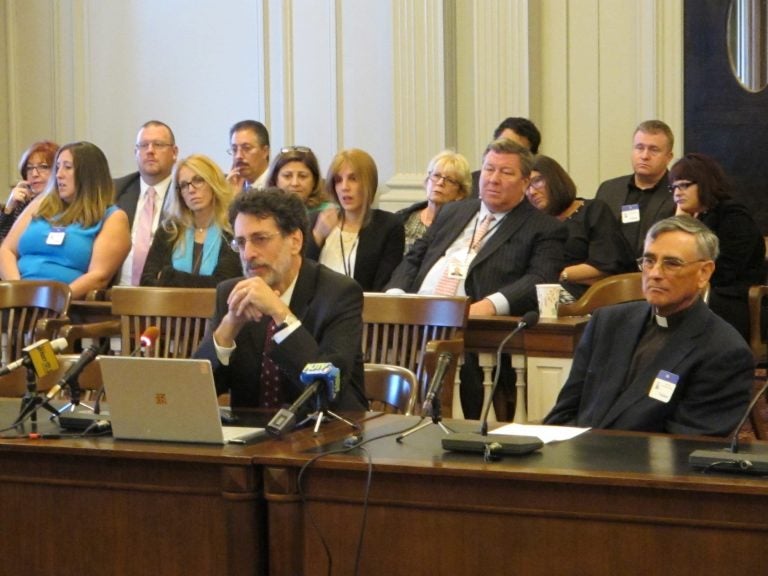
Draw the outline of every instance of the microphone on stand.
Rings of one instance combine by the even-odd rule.
[[[319,403],[323,405],[334,401],[340,390],[340,370],[330,363],[311,363],[306,365],[300,376],[301,383],[309,384],[298,398],[287,408],[281,408],[270,421],[267,425],[266,429],[269,434],[277,437],[289,430],[294,428],[300,411],[311,398],[316,397]]]
[[[58,393],[65,387],[72,387],[86,366],[92,362],[98,355],[101,349],[101,345],[97,344],[93,344],[81,353],[77,361],[70,366],[64,376],[47,392],[43,404],[55,398]]]
[[[442,447],[447,450],[463,452],[479,452],[484,453],[487,460],[493,459],[502,454],[526,454],[536,450],[544,444],[539,438],[531,436],[500,436],[488,437],[488,416],[499,380],[500,373],[501,357],[504,347],[511,338],[523,329],[535,326],[539,320],[539,314],[536,310],[526,312],[522,317],[515,328],[501,342],[497,350],[497,367],[490,395],[482,413],[480,433],[462,433],[450,434],[442,439]]]
[[[768,388],[768,381],[766,381],[751,401],[741,419],[737,425],[732,435],[729,447],[719,450],[695,450],[689,456],[689,464],[694,468],[701,468],[711,470],[763,475],[768,474],[768,452],[763,454],[741,453],[739,449],[739,435],[756,403],[765,393]]]
[[[64,352],[68,346],[68,341],[64,338],[58,338],[52,341],[46,339],[40,340],[22,349],[23,354],[22,358],[8,364],[0,370],[0,376],[4,376],[23,366],[33,366],[38,377],[42,377],[58,369],[58,362],[55,355],[60,352]]]
[[[159,328],[155,326],[148,326],[140,336],[140,345],[133,350],[129,356],[133,357],[141,355],[146,355],[146,352],[150,350],[155,343],[160,334]]]
[[[434,399],[440,395],[448,368],[453,358],[453,354],[449,352],[441,352],[438,357],[435,372],[422,405],[421,413],[425,418],[434,416]]]

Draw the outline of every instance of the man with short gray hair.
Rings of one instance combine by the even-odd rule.
[[[718,239],[704,224],[687,216],[677,216],[657,222],[647,234],[642,256],[638,259],[645,302],[632,302],[601,308],[594,313],[578,346],[569,377],[545,423],[680,434],[702,434],[724,436],[731,433],[747,408],[752,387],[754,366],[751,351],[735,329],[708,308],[702,297],[714,269],[718,251]]]

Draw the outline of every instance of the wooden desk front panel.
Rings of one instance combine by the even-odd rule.
[[[83,574],[145,575],[154,574],[187,576],[191,574],[222,575],[266,573],[262,504],[259,478],[246,458],[241,465],[228,465],[222,460],[196,461],[187,454],[174,456],[151,454],[152,445],[123,443],[126,454],[112,453],[103,457],[85,453],[75,441],[40,441],[39,447],[0,445],[0,522],[4,527],[0,545],[0,575],[56,575]],[[203,452],[222,449],[207,447],[196,447]],[[181,448],[179,452],[192,451],[196,448]],[[61,444],[71,444],[70,449],[62,449]]]
[[[575,574],[728,574],[761,573],[768,527],[768,481],[708,476],[690,472],[685,463],[690,444],[668,444],[664,437],[647,444],[642,437],[608,443],[600,436],[574,443],[547,446],[541,454],[484,464],[478,456],[448,454],[439,449],[440,432],[432,426],[419,438],[409,437],[403,447],[390,438],[369,446],[375,461],[362,559],[362,574]],[[334,574],[351,574],[363,515],[363,498],[367,476],[364,458],[328,458],[306,472],[304,488],[308,504],[305,508],[292,493],[296,468],[270,465],[266,471],[265,491],[270,511],[290,520],[284,529],[270,523],[270,540],[302,551],[288,571],[275,570],[273,574],[323,574],[327,566],[320,540],[309,518],[310,513],[331,550]]]

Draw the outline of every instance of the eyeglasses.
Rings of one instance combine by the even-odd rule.
[[[649,256],[643,256],[637,259],[638,268],[643,272],[647,272],[651,270],[659,263],[662,272],[672,275],[680,273],[687,266],[697,263],[706,262],[708,259],[700,259],[688,262],[674,257],[665,257],[659,260],[655,257]]]
[[[230,243],[231,249],[236,252],[240,252],[243,251],[248,243],[252,244],[257,249],[264,249],[272,239],[280,234],[280,232],[275,232],[271,233],[255,233],[247,237],[234,237]]]
[[[457,186],[461,185],[459,181],[455,179],[442,174],[438,172],[431,172],[428,176],[433,183],[438,184],[442,181],[449,184]]]
[[[47,164],[31,165],[32,164],[26,166],[26,173],[29,175],[36,171],[39,175],[40,174],[46,173],[51,171],[51,167]]]
[[[309,147],[301,146],[289,146],[281,148],[280,153],[283,154],[287,154],[293,152],[297,152],[305,154],[312,153],[312,151]]]
[[[136,149],[143,151],[147,151],[151,146],[155,149],[162,150],[173,146],[173,144],[165,142],[157,141],[143,141],[136,144]]]
[[[669,185],[668,189],[670,193],[674,193],[678,189],[683,192],[693,185],[697,183],[693,181],[682,181]]]
[[[190,181],[180,181],[178,184],[178,189],[182,192],[186,192],[191,186],[198,190],[205,182],[204,178],[198,175],[194,175]]]
[[[245,143],[247,144],[241,144],[239,145],[235,144],[231,146],[231,147],[227,149],[227,154],[232,156],[236,155],[239,149],[243,154],[249,154],[260,147],[252,144]]]
[[[537,190],[542,190],[546,185],[546,179],[542,176],[536,176],[530,180],[529,184],[529,188],[533,188]]]

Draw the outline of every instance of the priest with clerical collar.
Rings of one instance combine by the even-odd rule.
[[[710,310],[703,299],[718,256],[718,238],[701,222],[686,216],[677,216],[657,222],[648,232],[638,265],[641,271],[645,302],[632,302],[601,308],[594,313],[578,346],[571,371],[553,409],[545,419],[544,423],[681,434],[729,435],[735,427],[749,404],[754,366],[751,351],[742,337],[733,327]]]

